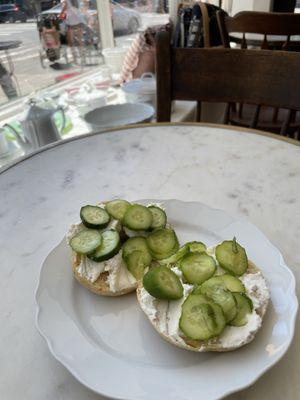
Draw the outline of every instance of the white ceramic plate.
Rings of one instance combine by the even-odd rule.
[[[236,351],[227,353],[209,353],[199,354],[176,348],[162,339],[154,330],[137,305],[135,294],[128,295],[118,298],[102,298],[89,292],[78,284],[72,276],[69,258],[69,250],[64,240],[50,253],[44,262],[36,295],[37,310],[37,327],[47,342],[51,352],[80,382],[96,392],[114,399],[147,400],[173,399],[182,400],[217,399],[250,385],[281,358],[288,348],[292,340],[298,304],[295,292],[295,279],[279,252],[257,228],[245,220],[231,216],[223,211],[212,209],[200,203],[169,200],[165,202],[169,221],[174,227],[181,243],[192,240],[201,240],[209,246],[236,236],[241,244],[245,246],[249,257],[261,268],[268,282],[271,292],[271,301],[261,329],[252,343]],[[156,200],[144,200],[145,203]]]
[[[149,122],[153,116],[155,111],[153,107],[148,104],[140,103],[130,104],[132,103],[124,103],[122,104],[108,105],[103,107],[94,109],[83,116],[84,119],[92,131],[94,131],[121,126],[140,123],[145,122]]]

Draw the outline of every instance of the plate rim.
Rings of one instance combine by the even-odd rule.
[[[250,387],[268,371],[282,359],[288,350],[294,338],[296,321],[299,305],[299,303],[296,292],[296,280],[293,272],[285,262],[284,258],[280,251],[268,238],[260,229],[246,218],[238,214],[234,214],[223,209],[218,208],[214,208],[197,200],[193,201],[185,201],[178,199],[170,198],[172,199],[143,199],[135,200],[135,202],[159,202],[163,203],[174,202],[178,202],[186,204],[196,204],[214,211],[221,212],[231,217],[236,221],[241,221],[246,223],[262,235],[268,244],[279,256],[279,265],[290,275],[290,293],[294,301],[291,311],[290,325],[291,331],[286,347],[281,354],[266,366],[259,371],[255,377],[250,380],[247,384],[238,384],[233,388],[224,392],[218,397],[214,398],[217,400],[222,399],[227,396]],[[131,400],[127,397],[112,396],[106,393],[97,391],[87,380],[81,378],[74,367],[64,359],[63,354],[55,350],[51,339],[39,324],[39,317],[42,310],[41,306],[38,301],[39,295],[41,288],[41,281],[47,258],[52,255],[56,251],[58,247],[62,245],[65,240],[65,235],[50,251],[43,260],[40,267],[38,280],[34,294],[34,299],[36,307],[35,320],[35,326],[40,335],[46,342],[50,352],[55,359],[68,370],[68,372],[72,375],[84,386],[93,392],[113,400]]]

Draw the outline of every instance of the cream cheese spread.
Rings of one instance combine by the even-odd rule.
[[[134,288],[136,285],[136,280],[128,270],[122,258],[122,249],[114,257],[102,262],[96,262],[83,255],[81,257],[81,261],[77,268],[78,274],[93,283],[98,279],[101,273],[108,272],[107,282],[111,291],[116,292],[125,289]],[[83,224],[80,222],[71,225],[66,235],[66,238],[68,245],[72,237],[85,228]],[[121,227],[120,221],[113,219],[112,218],[108,225],[105,229],[115,229],[119,231]],[[99,206],[105,207],[101,203]]]
[[[249,314],[247,324],[241,327],[227,326],[222,333],[217,339],[220,344],[225,348],[232,348],[240,346],[247,342],[248,338],[260,328],[262,323],[262,319],[256,311],[269,300],[269,292],[264,277],[260,272],[254,274],[246,274],[240,278],[244,285],[246,290],[246,294],[250,297],[253,302],[253,312]],[[181,299],[174,301],[167,301],[155,299],[143,288],[141,290],[140,303],[143,310],[147,315],[151,321],[155,323],[161,332],[179,343],[185,343],[181,337],[182,335],[179,328],[179,322],[181,314],[181,307],[184,301],[193,288],[193,285],[187,284],[183,284],[184,294]],[[176,267],[171,269],[181,278],[181,271]],[[211,247],[208,252],[211,256],[214,253]],[[225,272],[219,267],[222,273]]]

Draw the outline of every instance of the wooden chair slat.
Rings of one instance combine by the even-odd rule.
[[[256,106],[252,121],[251,120],[250,128],[254,128],[253,129],[257,127],[258,119],[259,119],[259,115],[261,108],[261,106],[259,105],[257,106]]]
[[[217,48],[200,49],[192,48],[172,48],[170,44],[170,33],[161,31],[157,36],[157,122],[165,122],[170,121],[172,100],[182,100],[233,103],[246,103],[259,106],[251,122],[251,126],[256,126],[258,117],[262,106],[268,106],[300,111],[300,76],[299,72],[300,58],[300,53],[281,51],[257,50],[244,50]],[[282,128],[282,132],[286,132],[294,114],[292,112]],[[231,108],[229,104],[226,109],[225,123],[228,119],[228,113]]]

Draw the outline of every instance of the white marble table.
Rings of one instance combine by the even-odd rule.
[[[214,126],[197,125],[175,125],[167,126],[153,125],[96,135],[78,137],[71,141],[65,141],[18,163],[0,174],[1,207],[0,212],[0,266],[0,398],[4,400],[44,400],[48,399],[65,400],[98,400],[102,398],[82,386],[51,355],[44,340],[39,335],[35,327],[35,309],[34,294],[42,261],[63,235],[68,225],[76,219],[79,207],[84,203],[91,203],[116,196],[133,200],[137,198],[176,198],[184,200],[198,200],[213,207],[225,209],[232,213],[245,215],[252,222],[258,226],[281,251],[300,283],[300,254],[299,250],[300,232],[300,147],[288,142],[257,134]],[[283,359],[252,386],[242,392],[232,395],[228,399],[295,400],[300,392],[299,369],[300,349],[297,345],[300,339],[298,318],[295,338],[291,347]]]

